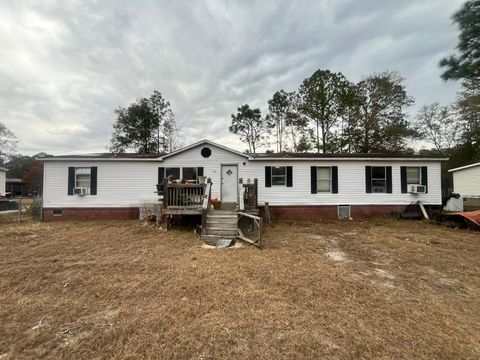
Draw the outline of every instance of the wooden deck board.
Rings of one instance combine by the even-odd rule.
[[[187,214],[185,215],[194,214],[201,214],[202,212],[202,207],[200,206],[195,206],[193,207],[170,207],[166,208],[165,213],[168,214],[176,214],[174,215],[181,214]]]

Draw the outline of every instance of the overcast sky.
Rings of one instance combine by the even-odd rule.
[[[105,150],[110,138],[115,108],[127,105],[137,98],[149,96],[156,88],[171,102],[178,122],[183,128],[185,144],[206,138],[240,150],[246,149],[228,130],[232,115],[240,105],[247,103],[264,111],[268,100],[277,89],[296,90],[302,81],[318,69],[328,69],[341,72],[352,81],[358,81],[366,75],[387,70],[399,71],[406,79],[407,90],[416,100],[415,108],[431,102],[449,103],[454,100],[459,87],[458,83],[441,81],[438,61],[456,47],[458,31],[449,18],[464,2],[459,0],[431,0],[227,1],[38,1],[1,0],[0,7],[0,119],[19,138],[18,153],[33,154],[43,151],[54,154],[97,152]]]

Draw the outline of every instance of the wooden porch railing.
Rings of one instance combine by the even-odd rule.
[[[209,212],[211,205],[211,188],[212,184],[210,179],[209,178],[205,187],[205,191],[203,199],[202,208],[202,218],[201,233],[202,235],[206,235],[206,228],[208,212]]]
[[[165,207],[194,207],[196,206],[201,207],[203,203],[203,198],[205,190],[205,184],[172,184],[164,183],[164,198],[163,202]]]

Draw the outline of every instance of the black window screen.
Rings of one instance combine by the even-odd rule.
[[[176,180],[180,179],[180,168],[166,168],[166,176],[168,179],[171,175],[172,179],[172,180]]]
[[[372,168],[371,166],[371,182],[372,192],[375,193],[385,193],[387,189],[386,188],[386,168],[384,167],[377,167],[373,166]]]
[[[193,167],[187,167],[183,168],[183,179],[186,180],[196,180],[197,178],[197,168]]]
[[[286,167],[282,166],[283,167],[272,167],[272,182],[271,180],[272,185],[286,185]]]

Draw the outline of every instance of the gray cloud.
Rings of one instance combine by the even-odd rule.
[[[183,127],[186,144],[206,137],[227,144],[241,150],[245,148],[228,130],[231,115],[239,105],[247,103],[265,110],[267,101],[275,91],[283,88],[290,91],[297,89],[302,80],[321,67],[343,72],[351,81],[358,81],[365,75],[386,70],[397,70],[406,78],[409,93],[416,98],[416,106],[436,101],[447,103],[454,100],[459,84],[442,82],[437,62],[456,46],[457,32],[450,19],[451,14],[461,6],[462,1],[441,0],[419,1],[344,0],[340,1],[138,1],[40,1],[4,2],[0,6],[0,118],[19,138],[19,152],[31,154],[42,151],[53,153],[95,152],[104,150],[110,139],[115,107],[127,105],[136,98],[150,95],[155,88],[170,100],[178,121]]]

